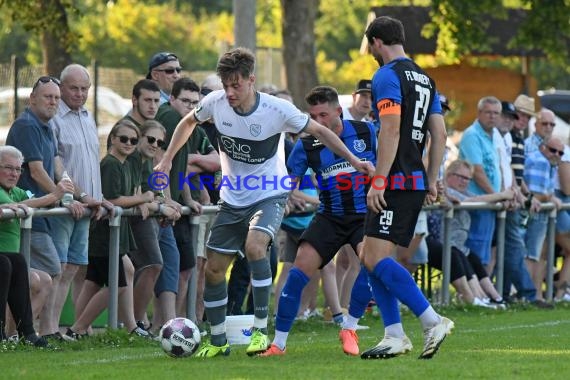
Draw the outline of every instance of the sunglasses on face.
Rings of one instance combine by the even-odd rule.
[[[561,151],[556,149],[549,146],[546,146],[546,147],[550,152],[554,154],[558,154],[561,158],[564,154],[564,151]]]
[[[171,75],[175,73],[173,72],[180,73],[182,70],[181,66],[176,68],[159,69],[155,69],[155,71],[158,71],[163,72],[169,75]]]
[[[147,139],[148,144],[152,145],[156,142],[158,147],[162,149],[165,145],[165,141],[163,140],[158,139],[152,136],[145,136]]]
[[[115,136],[118,137],[120,142],[124,144],[127,144],[129,141],[131,145],[137,145],[139,140],[138,138],[129,138],[128,136],[123,135],[119,136]]]
[[[40,83],[45,84],[51,82],[55,83],[56,85],[60,86],[61,83],[60,80],[54,77],[50,76],[43,76],[39,78],[38,79],[35,83],[32,89],[32,91],[36,89]]]

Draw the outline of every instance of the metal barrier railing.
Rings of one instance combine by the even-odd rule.
[[[464,203],[446,206],[438,205],[425,206],[423,210],[440,210],[444,212],[443,223],[443,243],[441,304],[445,305],[449,304],[450,298],[451,243],[449,237],[450,220],[454,217],[454,210],[497,210],[497,241],[496,276],[495,287],[502,293],[505,250],[504,252],[506,211],[501,203],[492,204],[481,202],[462,202]],[[109,293],[108,324],[110,328],[117,328],[118,322],[118,276],[119,254],[119,230],[121,218],[140,215],[137,209],[123,209],[119,207],[115,207],[114,217],[109,219],[110,230],[109,275]],[[22,210],[1,209],[0,219],[9,219],[17,217],[21,219],[21,252],[29,264],[30,260],[30,243],[32,220],[33,216],[42,217],[54,217],[71,214],[65,207],[46,209],[31,209],[27,216]],[[547,254],[546,271],[546,301],[552,301],[555,239],[555,224],[557,211],[553,203],[544,203],[541,208],[541,212],[548,211],[549,217],[546,241],[548,245]],[[195,315],[196,273],[194,267],[189,293],[189,316]],[[212,215],[218,211],[218,206],[203,206],[203,215]],[[183,207],[182,215],[192,215],[191,210],[187,207]],[[194,215],[191,219],[191,223],[199,224],[200,216]],[[570,210],[570,203],[563,205],[562,210]],[[89,217],[91,213],[87,208],[83,217]],[[159,216],[156,212],[150,216]]]
[[[118,325],[118,282],[119,252],[119,229],[122,217],[128,217],[140,215],[137,209],[123,209],[119,207],[115,207],[114,217],[109,219],[110,230],[109,259],[109,296],[108,319],[108,326],[115,329]],[[0,215],[0,220],[5,219],[11,219],[17,217],[21,219],[21,247],[20,252],[25,258],[29,266],[30,259],[30,245],[32,221],[32,217],[58,217],[71,214],[68,209],[61,207],[47,209],[28,209],[31,211],[27,215],[21,210],[15,211],[2,208]],[[218,210],[218,206],[203,206],[203,214],[213,214]],[[182,207],[182,215],[192,215],[190,208]],[[92,211],[85,209],[83,217],[90,217]],[[199,220],[200,216],[194,216],[190,222],[197,224]],[[189,292],[190,295],[194,294],[195,300],[195,284],[194,289]],[[150,216],[158,216],[158,213],[151,213]],[[190,312],[194,313],[193,309],[188,311],[190,316]],[[193,307],[193,302],[187,303]]]

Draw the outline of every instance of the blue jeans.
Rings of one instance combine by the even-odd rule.
[[[505,235],[504,277],[502,294],[504,299],[510,295],[511,284],[515,286],[519,297],[523,297],[532,302],[536,299],[536,290],[525,264],[524,259],[527,252],[520,226],[520,214],[519,210],[507,212],[505,227]]]
[[[179,253],[173,231],[172,226],[167,226],[165,227],[160,227],[158,235],[160,249],[163,260],[163,267],[159,276],[155,284],[154,291],[157,298],[162,292],[169,291],[176,294],[178,290],[179,272],[179,268],[180,262]]]

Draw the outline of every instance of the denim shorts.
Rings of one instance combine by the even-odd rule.
[[[539,261],[546,236],[548,224],[548,212],[543,212],[541,213],[533,214],[528,224],[525,234],[525,241],[527,249],[526,258],[535,261]]]
[[[474,253],[478,255],[483,265],[487,265],[490,261],[491,255],[491,244],[495,227],[496,215],[495,211],[485,210],[473,210],[475,211],[470,211],[471,221],[469,236],[466,242],[466,246]]]
[[[565,233],[570,232],[570,210],[559,210],[557,214],[556,223],[556,233]],[[566,196],[565,194],[558,190],[556,190],[555,195],[564,203],[570,203],[570,196]]]
[[[66,263],[78,265],[87,265],[88,261],[88,244],[90,220],[87,216],[79,220],[75,220],[69,216],[61,216],[49,219],[50,233],[61,263]]]

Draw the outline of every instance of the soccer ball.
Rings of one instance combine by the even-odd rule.
[[[191,320],[184,318],[175,318],[168,321],[161,329],[159,334],[161,345],[166,354],[175,358],[180,358],[190,356],[196,352],[200,345],[201,335],[199,329]]]

